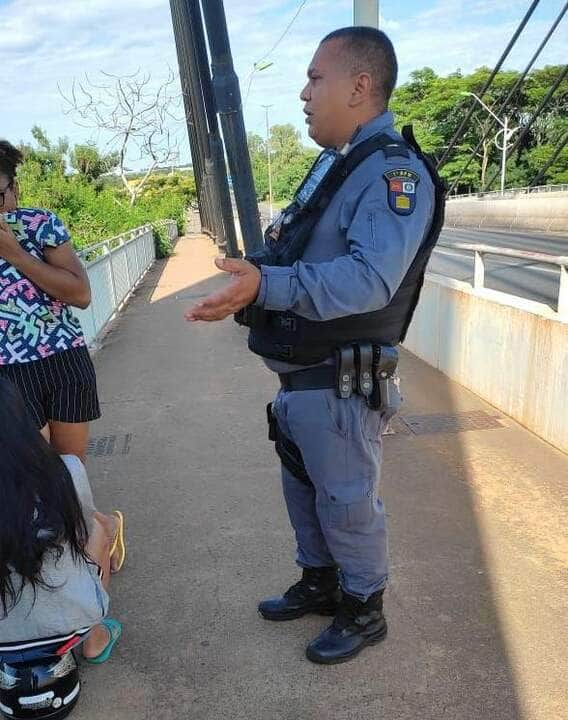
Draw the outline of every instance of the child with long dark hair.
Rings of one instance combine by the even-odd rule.
[[[46,441],[32,420],[17,388],[10,380],[0,378],[0,659],[18,654],[24,659],[41,655],[42,648],[69,647],[84,640],[83,653],[89,662],[100,663],[107,660],[121,632],[120,623],[106,616],[109,602],[107,591],[110,574],[110,555],[118,520],[96,512],[85,469],[79,458],[69,455],[60,456]]]

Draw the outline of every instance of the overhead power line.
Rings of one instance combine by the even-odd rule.
[[[293,25],[295,21],[306,4],[307,4],[308,0],[303,0],[297,10],[295,14],[279,38],[269,51],[259,60],[259,62],[268,58],[274,51],[279,45],[288,33]]]
[[[533,0],[530,6],[498,62],[479,94],[481,98],[492,83],[496,75],[500,69],[533,13],[541,0]],[[472,101],[471,106],[460,124],[437,166],[439,168],[444,164],[470,120],[476,107],[476,102]]]
[[[553,34],[561,21],[568,10],[568,3],[567,1],[553,24],[521,75],[495,114],[500,116],[506,108],[510,100],[515,96],[535,62]],[[447,192],[448,196],[455,189],[483,144],[487,139],[495,125],[495,119],[490,117],[488,128],[473,151],[469,159]]]
[[[244,102],[243,104],[246,106],[255,72],[257,71],[257,67],[260,63],[268,58],[280,44],[289,32],[300,13],[309,0],[302,0],[296,12],[281,35],[268,52],[263,55],[258,61],[254,63],[254,68],[248,78],[248,84]]]

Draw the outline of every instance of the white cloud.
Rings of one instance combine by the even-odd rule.
[[[477,0],[471,2],[468,8],[472,15],[494,15],[496,8],[495,0]],[[523,9],[523,13],[528,9],[526,0],[500,0],[498,8],[499,12],[510,11],[516,12]]]
[[[29,138],[29,131],[34,122],[43,126],[52,138],[67,134],[73,143],[82,141],[89,135],[62,113],[62,102],[56,86],[69,87],[74,77],[105,71],[128,74],[139,68],[152,73],[157,83],[167,75],[168,66],[178,69],[168,0],[0,0],[0,54],[3,64],[3,80],[0,100],[3,110],[0,135],[16,140]],[[412,2],[402,5],[396,0],[381,0],[381,23],[395,43],[400,63],[400,82],[404,82],[411,70],[428,65],[443,75],[460,67],[465,73],[482,64],[493,66],[527,8],[526,0],[436,0],[418,5],[426,8],[411,16]],[[270,56],[275,65],[254,76],[245,114],[248,129],[264,134],[264,104],[274,104],[270,112],[271,123],[292,122],[297,128],[305,128],[298,95],[305,81],[305,70],[320,39],[331,30],[352,23],[352,0],[308,0],[287,36]],[[244,97],[253,65],[270,50],[298,8],[299,0],[261,0],[247,4],[241,0],[225,0],[233,57]],[[551,0],[536,12],[506,66],[522,68],[563,5],[563,0]],[[566,61],[560,27],[538,64]],[[177,130],[183,138],[185,130],[182,124]]]

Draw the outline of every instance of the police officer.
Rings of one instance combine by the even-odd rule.
[[[268,620],[290,620],[311,612],[334,616],[333,623],[307,646],[307,657],[314,662],[328,664],[346,661],[387,635],[382,599],[388,576],[385,510],[377,489],[382,457],[381,432],[400,402],[395,374],[396,346],[404,336],[418,297],[425,266],[443,220],[443,195],[436,175],[409,133],[405,139],[395,131],[387,103],[396,84],[397,62],[393,47],[386,34],[369,27],[347,27],[331,33],[320,44],[309,66],[307,83],[301,93],[309,136],[325,150],[283,214],[267,229],[265,250],[258,258],[216,260],[217,267],[232,274],[231,286],[199,302],[185,314],[188,320],[219,320],[246,307],[240,320],[251,327],[249,344],[279,376],[282,387],[270,409],[272,436],[282,463],[283,491],[297,543],[297,561],[303,577],[283,594],[261,601],[259,611]]]

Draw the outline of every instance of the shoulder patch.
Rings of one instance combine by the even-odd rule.
[[[420,180],[420,176],[414,171],[404,168],[399,168],[383,172],[383,177],[387,184],[387,188],[388,202],[391,209],[396,213],[403,216],[409,215],[414,211],[416,204],[416,187]]]

